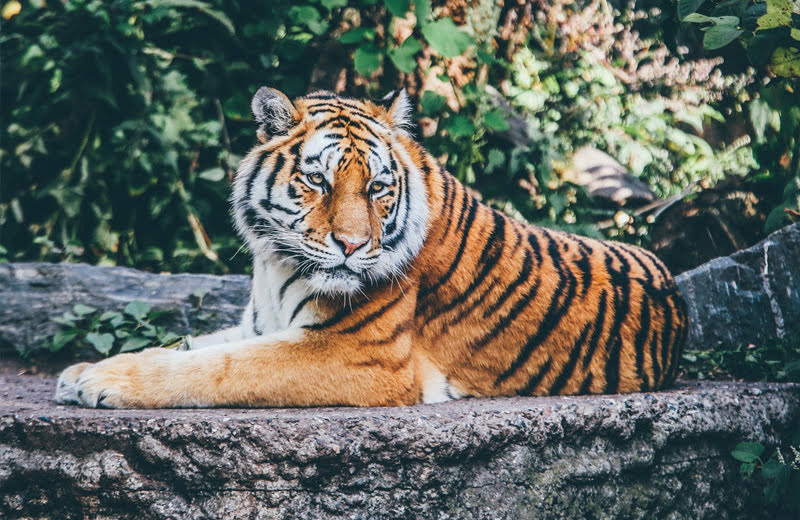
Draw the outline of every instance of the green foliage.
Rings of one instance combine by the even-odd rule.
[[[49,347],[51,352],[87,350],[93,350],[105,356],[141,350],[145,348],[167,344],[178,339],[178,336],[167,331],[156,323],[168,312],[151,310],[150,306],[140,301],[131,301],[122,312],[107,311],[102,313],[96,309],[82,304],[76,304],[71,311],[66,312],[53,320],[60,325],[60,329],[52,338]]]
[[[308,44],[329,28],[332,10],[341,10],[342,2],[331,1],[301,5],[206,2],[183,0],[120,1],[112,2],[71,0],[23,5],[20,13],[4,23],[0,44],[2,73],[2,140],[0,152],[0,241],[8,250],[8,259],[77,260],[94,263],[130,265],[153,270],[242,271],[247,264],[247,255],[235,255],[240,246],[227,217],[229,182],[243,152],[255,142],[248,97],[265,81],[293,96],[305,92],[315,49]]]
[[[748,105],[750,120],[755,135],[753,150],[759,168],[754,180],[782,187],[783,203],[772,211],[765,222],[765,231],[769,233],[790,222],[788,210],[798,211],[800,205],[800,93],[796,79],[800,77],[800,2],[789,0],[769,0],[765,2],[748,0],[723,1],[707,4],[703,1],[680,0],[678,4],[678,17],[682,22],[700,24],[705,32],[703,43],[706,50],[716,50],[728,46],[741,45],[747,52],[731,55],[734,66],[751,65],[764,85],[757,91]],[[708,11],[708,15],[696,12],[702,7]]]
[[[705,2],[694,0],[690,1],[682,0],[678,2],[678,17],[682,22],[700,24],[704,32],[703,45],[708,50],[719,49],[737,40],[747,49],[747,57],[754,66],[759,67],[768,66],[772,73],[787,78],[800,77],[800,3],[792,0],[768,0],[764,2],[748,0],[740,0],[718,2],[709,8],[710,16],[696,12]]]
[[[765,87],[754,110],[739,105],[754,89],[742,94],[744,79],[716,72],[718,61],[698,59],[658,44],[659,31],[640,37],[636,31],[655,22],[627,7],[616,10],[599,0],[584,6],[561,0],[544,5],[536,19],[514,28],[514,37],[505,35],[501,18],[517,7],[481,1],[452,12],[427,0],[310,0],[252,3],[215,0],[69,0],[25,3],[18,14],[7,12],[0,41],[2,84],[0,170],[0,260],[60,260],[127,265],[153,270],[225,272],[246,270],[248,261],[228,219],[229,182],[242,155],[255,141],[248,100],[259,86],[268,84],[293,96],[304,94],[313,80],[332,68],[330,89],[344,80],[345,94],[378,97],[401,85],[416,86],[423,143],[462,180],[482,193],[486,201],[514,216],[598,236],[594,223],[612,217],[566,176],[568,156],[579,146],[592,145],[610,153],[662,195],[671,195],[688,186],[751,170],[755,164],[746,141],[719,147],[704,136],[707,128],[745,111],[761,122],[756,155],[765,181],[787,186],[784,209],[794,207],[797,191],[787,180],[797,169],[797,144],[790,91],[775,84]],[[701,0],[681,0],[677,6],[682,19],[695,13],[711,18],[699,26],[732,27],[751,43],[784,29],[785,15],[752,4],[730,13]],[[608,232],[638,242],[647,229],[635,219]],[[782,225],[782,210],[768,224]],[[328,63],[333,55],[343,63]]]
[[[777,339],[758,345],[749,345],[732,348],[719,348],[708,350],[687,350],[682,353],[681,367],[686,377],[693,379],[727,379],[731,378],[757,381],[800,382],[800,344],[795,340],[788,339],[782,340]]]
[[[743,480],[757,479],[761,482],[767,503],[772,504],[782,503],[784,510],[789,514],[800,514],[800,450],[800,430],[795,432],[793,441],[789,448],[791,453],[790,460],[786,460],[780,448],[776,448],[768,458],[763,457],[766,449],[763,444],[756,442],[741,442],[731,452],[732,457],[741,463],[739,472]]]

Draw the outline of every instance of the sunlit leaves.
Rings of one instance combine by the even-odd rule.
[[[422,27],[422,32],[426,39],[430,44],[440,55],[450,58],[460,55],[473,44],[472,38],[457,27],[454,23],[452,19],[445,17],[430,23]]]
[[[423,49],[422,44],[415,37],[408,37],[399,47],[389,52],[389,57],[397,68],[403,72],[410,73],[416,69],[417,63],[414,56]]]
[[[369,46],[363,46],[356,49],[354,56],[354,67],[358,73],[367,76],[373,73],[380,67],[382,59],[382,55],[375,47]]]
[[[400,17],[404,17],[410,8],[410,4],[409,0],[384,0],[384,3],[389,11],[395,16]]]
[[[777,75],[787,77],[800,77],[800,49],[789,47],[790,48],[779,47],[773,52],[770,63],[771,70]]]

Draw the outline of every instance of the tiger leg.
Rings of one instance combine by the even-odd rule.
[[[379,406],[412,404],[420,400],[420,388],[414,377],[410,342],[399,342],[368,352],[353,348],[351,343],[334,334],[319,334],[300,329],[292,330],[197,350],[179,351],[155,348],[134,354],[121,354],[91,365],[85,363],[68,368],[60,377],[56,393],[57,402],[64,404],[71,403],[89,407],[122,408],[151,408],[217,406],[304,406],[337,405]]]

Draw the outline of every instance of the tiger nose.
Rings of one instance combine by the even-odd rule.
[[[356,250],[365,245],[369,240],[369,238],[358,238],[338,236],[334,234],[332,236],[334,242],[338,244],[342,249],[346,257],[353,254]]]

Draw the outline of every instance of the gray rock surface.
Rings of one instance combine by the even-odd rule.
[[[0,375],[0,518],[88,518],[185,519],[189,518],[308,519],[574,519],[667,518],[671,519],[788,518],[788,513],[763,503],[763,490],[756,481],[742,481],[730,450],[745,438],[773,445],[786,441],[800,418],[800,386],[787,384],[688,384],[668,392],[619,396],[483,399],[391,409],[139,410],[91,410],[53,405],[54,379],[32,376]]]
[[[755,246],[729,256],[715,259],[675,278],[688,308],[690,321],[689,348],[712,348],[720,344],[734,346],[765,342],[777,338],[800,339],[800,224],[795,224],[777,231]]]
[[[250,278],[242,275],[220,276],[192,274],[153,274],[128,268],[93,266],[82,264],[6,263],[0,265],[0,349],[35,354],[43,348],[60,326],[51,320],[80,303],[104,310],[122,310],[130,301],[137,300],[150,304],[154,310],[171,311],[164,323],[168,330],[181,334],[213,331],[237,323],[249,298]],[[197,291],[206,293],[201,302],[192,294]]]

